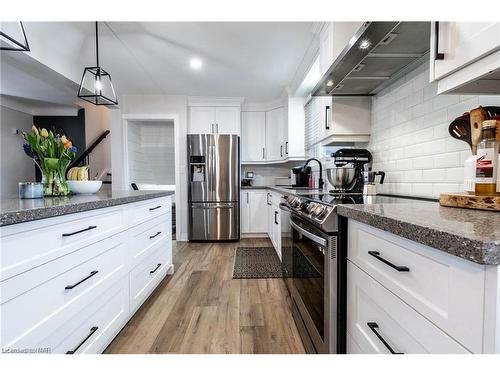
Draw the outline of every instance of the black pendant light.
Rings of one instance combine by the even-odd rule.
[[[98,32],[98,22],[95,22],[96,40],[96,66],[92,67],[85,67],[78,93],[78,97],[95,105],[116,105],[118,104],[115,91],[112,82],[110,74],[99,66],[99,55]]]
[[[8,30],[14,32],[20,35],[14,35],[12,32],[10,36],[6,32],[7,30],[0,30],[0,39],[1,43],[0,46],[0,50],[13,51],[30,51],[29,45],[27,39],[23,24],[20,21],[15,23],[17,24],[16,28],[17,30]],[[8,23],[3,21],[2,28],[4,28]],[[18,40],[22,36],[22,41]]]

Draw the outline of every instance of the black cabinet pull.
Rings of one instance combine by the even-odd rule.
[[[392,348],[385,340],[380,334],[377,330],[379,327],[377,323],[375,322],[367,322],[367,325],[371,330],[377,337],[382,343],[390,352],[392,354],[405,354],[403,353],[394,351]]]
[[[379,252],[377,251],[368,251],[368,254],[372,256],[378,260],[389,266],[393,268],[399,272],[409,272],[410,270],[408,267],[404,266],[398,266],[381,257]]]
[[[98,272],[96,269],[95,271],[91,271],[89,275],[78,282],[72,285],[69,285],[65,287],[66,290],[70,290],[89,279],[98,273]]]
[[[149,236],[150,239],[152,239],[156,237],[162,233],[161,231],[157,232],[155,235]]]
[[[330,109],[330,106],[325,106],[325,129],[328,130],[330,129],[330,127],[328,119],[328,113]]]
[[[444,53],[440,53],[439,50],[439,23],[437,20],[435,23],[435,60],[444,60]]]
[[[280,156],[283,157],[283,145],[280,145]]]
[[[97,228],[97,226],[90,226],[86,228],[81,230],[70,233],[63,233],[62,236],[65,237],[71,236],[74,235]]]
[[[91,328],[90,331],[89,335],[85,337],[83,341],[74,349],[66,352],[66,354],[74,354],[89,338],[99,329],[97,328],[99,327],[95,326]]]
[[[275,224],[279,224],[277,221],[277,217],[278,213],[276,210],[274,213],[274,220]]]
[[[285,146],[285,154],[288,155],[289,153],[288,147],[289,143],[290,142],[286,141]]]
[[[161,206],[155,206],[157,207],[149,208],[150,212],[151,211],[161,208]]]
[[[157,265],[151,272],[150,270],[150,274],[153,274],[154,273],[160,268],[161,264],[162,263],[158,264]]]

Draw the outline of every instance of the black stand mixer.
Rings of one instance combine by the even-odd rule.
[[[364,149],[342,148],[331,154],[334,159],[335,168],[330,168],[326,170],[328,180],[334,189],[329,192],[334,194],[363,194],[364,181],[363,172],[371,169],[372,154],[368,150]]]

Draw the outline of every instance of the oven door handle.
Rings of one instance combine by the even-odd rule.
[[[304,236],[310,239],[316,243],[324,247],[328,246],[327,245],[327,241],[323,238],[320,237],[305,230],[296,224],[291,220],[290,221],[290,225],[296,230]]]

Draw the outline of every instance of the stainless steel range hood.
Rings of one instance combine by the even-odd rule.
[[[312,92],[314,96],[369,96],[374,95],[400,74],[418,61],[424,59],[430,48],[430,22],[365,22],[352,38],[349,43],[325,74]]]

